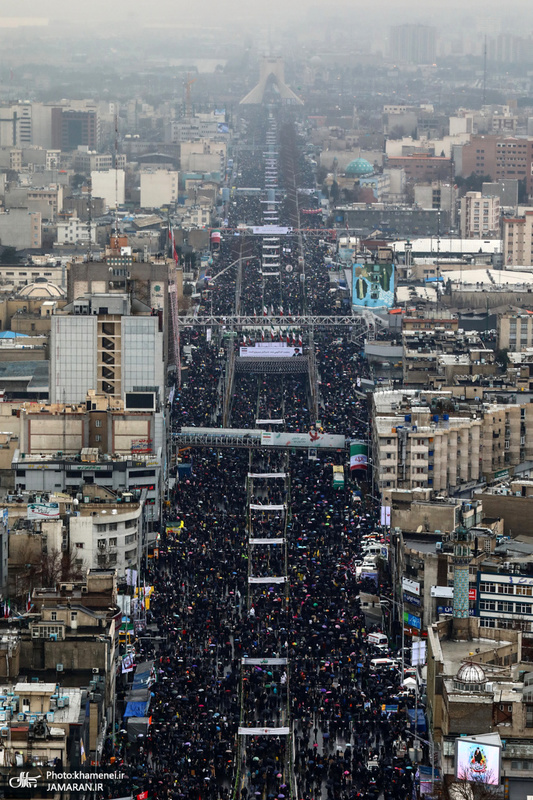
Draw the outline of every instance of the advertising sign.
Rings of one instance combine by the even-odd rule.
[[[403,601],[416,606],[419,607],[421,606],[421,602],[420,598],[405,592],[403,594]]]
[[[391,308],[394,304],[394,263],[386,264],[353,264],[352,271],[352,305],[360,307],[384,307]]]
[[[404,624],[412,628],[416,628],[417,630],[421,630],[421,618],[406,611],[404,611],[403,616]]]
[[[417,596],[420,596],[420,583],[407,578],[402,578],[402,589]]]
[[[453,606],[437,606],[437,613],[440,614],[452,614],[453,612]]]
[[[240,347],[239,353],[240,357],[255,358],[270,358],[274,357],[279,358],[293,357],[302,355],[302,347],[292,347],[285,345],[281,346],[283,343],[273,343],[267,347],[248,347],[244,346]]]
[[[390,527],[391,523],[391,506],[381,506],[381,516],[380,521],[382,526]]]
[[[327,434],[322,434],[316,431],[311,431],[307,433],[295,433],[265,432],[263,431],[261,435],[261,445],[265,446],[301,448],[314,448],[343,449],[345,446],[345,437],[341,435]]]
[[[471,588],[470,590],[469,588],[469,600],[474,602],[476,601],[477,591],[475,588]]]
[[[471,739],[458,738],[455,744],[456,753],[455,757],[456,771],[455,776],[457,780],[463,780],[495,786],[500,785],[500,764],[501,746]]]
[[[431,586],[431,597],[440,598],[453,599],[453,587],[443,586]]]
[[[55,503],[51,502],[47,503],[36,503],[27,504],[27,520],[50,519],[58,519],[60,515],[59,510],[59,503]]]

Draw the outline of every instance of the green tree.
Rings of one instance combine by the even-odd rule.
[[[0,254],[0,264],[14,264],[20,262],[20,256],[17,255],[17,251],[15,247],[7,246],[3,248]]]

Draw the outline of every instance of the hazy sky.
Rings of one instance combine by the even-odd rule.
[[[19,0],[15,7],[3,16],[47,16],[54,21],[63,18],[93,27],[94,22],[104,31],[111,20],[121,19],[127,24],[135,20],[141,23],[161,21],[173,25],[185,20],[200,25],[237,24],[244,19],[254,19],[256,24],[284,28],[288,19],[313,17],[338,15],[355,22],[359,19],[366,24],[386,25],[390,23],[419,21],[449,27],[457,24],[457,33],[461,33],[461,26],[467,17],[474,23],[484,17],[497,24],[502,20],[506,27],[516,23],[519,33],[529,33],[524,27],[532,24],[533,10],[531,0],[516,0],[510,5],[502,4],[500,0],[411,0],[402,3],[395,0],[337,0],[318,3],[304,0],[267,0],[196,0],[192,2],[181,0],[161,0],[153,4],[140,0],[115,0],[112,4],[105,0],[94,0],[90,3],[78,1],[48,0],[44,6],[41,0]],[[355,27],[354,37],[359,33]]]

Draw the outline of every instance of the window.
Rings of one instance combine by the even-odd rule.
[[[97,442],[101,442],[102,438],[100,434],[96,434],[95,437],[95,441]]]
[[[525,726],[528,728],[533,728],[533,704],[526,704],[526,717]]]
[[[84,543],[82,542],[77,542],[75,545],[76,549],[83,549],[84,547]]]
[[[483,581],[481,582],[480,583],[480,592],[496,593],[496,584],[492,582],[487,582]]]
[[[516,586],[516,595],[521,596],[532,596],[532,592],[533,590],[531,586]]]
[[[131,520],[126,520],[125,524],[125,528],[129,528],[136,527],[136,520],[134,519],[129,519]]]
[[[71,621],[76,621],[77,619],[77,611],[72,611],[71,614]]]
[[[57,613],[56,611],[52,611],[51,614],[51,621],[57,621]]]
[[[515,606],[515,613],[520,614],[528,614],[530,610],[530,606],[529,604],[521,603],[516,603]]]
[[[137,540],[135,539],[137,538],[136,534],[130,534],[125,537],[125,545],[130,544]]]
[[[112,547],[116,547],[117,545],[117,537],[113,537],[109,539],[109,546]]]
[[[95,422],[95,427],[98,428],[102,427],[102,420],[100,419],[96,419]]]
[[[118,529],[118,523],[110,523],[109,526],[109,531],[117,531]],[[116,541],[115,542],[116,544]]]
[[[480,610],[489,611],[495,611],[496,609],[496,602],[493,600],[480,600],[479,605]]]
[[[498,584],[498,593],[501,594],[506,594],[510,595],[514,594],[514,589],[515,587],[511,584]]]
[[[107,528],[107,524],[97,524],[96,527],[97,532],[106,532]]]

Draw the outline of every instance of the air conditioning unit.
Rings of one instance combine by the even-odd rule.
[[[3,738],[7,738],[9,735],[9,727],[3,727],[1,728],[0,729],[0,737]]]
[[[56,663],[56,672],[62,672],[63,670],[63,665],[62,663],[58,663],[57,665]]]
[[[65,706],[64,700],[62,697],[57,699],[57,707],[60,708],[64,708]]]
[[[20,721],[24,721],[25,717],[25,714],[22,712],[21,712],[17,714],[17,720]]]

